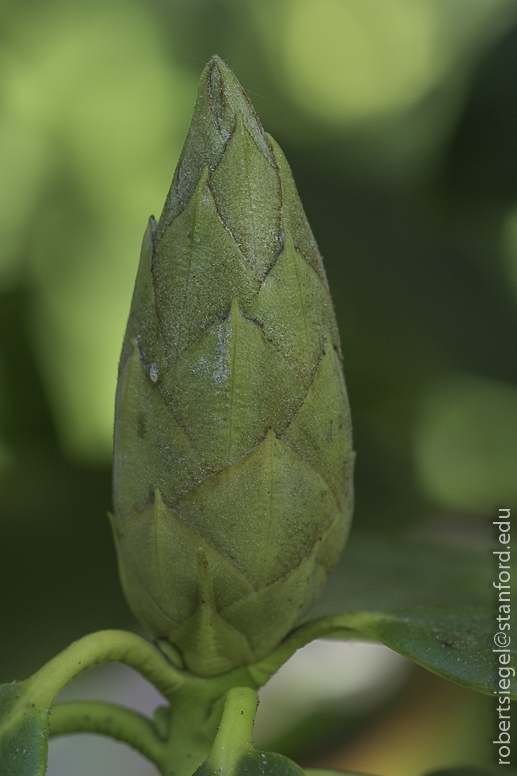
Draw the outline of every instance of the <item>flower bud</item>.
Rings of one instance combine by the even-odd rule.
[[[159,224],[151,218],[145,236],[120,364],[116,403],[113,523],[123,590],[137,618],[156,637],[164,637],[179,648],[190,671],[206,676],[219,674],[268,655],[300,620],[320,592],[343,547],[351,520],[353,459],[349,407],[342,373],[338,331],[322,261],[299,199],[288,164],[276,142],[264,132],[251,105],[230,69],[215,56],[202,74],[193,118]]]

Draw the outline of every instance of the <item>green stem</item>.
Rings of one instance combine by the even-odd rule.
[[[161,693],[169,700],[177,689],[185,683],[186,679],[184,675],[170,664],[161,652],[149,642],[135,634],[118,630],[106,630],[90,634],[73,643],[47,663],[27,681],[28,689],[28,701],[40,707],[50,706],[56,696],[71,680],[82,672],[98,664],[117,661],[135,669],[156,686]]]
[[[252,736],[253,732],[254,717],[258,703],[258,694],[249,687],[234,687],[226,695],[223,712],[217,734],[209,757],[206,762],[207,767],[214,772],[222,772],[227,776],[231,776],[232,772],[244,753],[253,750]]]
[[[155,763],[163,776],[189,776],[210,756],[223,757],[217,768],[231,771],[237,756],[250,749],[253,717],[257,700],[256,692],[296,650],[315,638],[343,631],[351,638],[358,638],[363,630],[368,632],[364,618],[371,619],[371,614],[352,613],[322,618],[305,624],[292,633],[272,655],[253,665],[245,666],[217,677],[203,678],[177,669],[157,647],[135,634],[116,630],[101,631],[87,636],[70,645],[27,680],[18,684],[9,719],[10,729],[22,725],[42,712],[48,715],[55,697],[68,682],[83,671],[104,662],[117,661],[136,669],[165,696],[171,705],[158,714],[154,723],[133,711],[102,702],[75,702],[56,705],[50,723],[51,735],[75,732],[97,732],[128,743]],[[223,742],[219,753],[217,741],[235,741],[223,755]]]
[[[163,776],[189,776],[208,758],[221,718],[224,695],[228,688],[226,676],[223,681],[205,680],[192,677],[190,681],[176,693],[170,709],[170,723],[165,750],[160,768]]]
[[[93,733],[105,735],[128,744],[156,764],[160,763],[163,756],[164,743],[159,739],[154,725],[148,718],[130,709],[124,708],[116,704],[99,701],[71,701],[56,703],[52,708],[50,719],[50,736],[77,733]]]
[[[254,683],[245,667],[219,677],[201,678],[175,668],[158,648],[141,637],[124,631],[108,630],[88,635],[69,646],[23,683],[22,693],[13,714],[21,719],[34,713],[32,709],[40,709],[49,713],[54,699],[68,682],[83,671],[104,662],[118,661],[135,669],[156,686],[172,705],[159,719],[163,729],[132,711],[112,704],[77,702],[55,705],[56,712],[51,714],[50,725],[52,735],[83,731],[98,732],[124,741],[151,759],[163,775],[190,776],[209,755],[222,714],[224,696],[230,688]]]
[[[326,616],[306,623],[294,630],[278,648],[270,655],[264,659],[247,667],[248,673],[257,688],[265,684],[269,679],[296,651],[315,639],[340,633],[340,638],[344,640],[352,639],[371,640],[370,636],[361,631],[361,627],[365,618],[365,613],[359,612]]]
[[[195,686],[191,686],[182,699],[180,694],[171,710],[171,721],[170,736],[161,765],[161,773],[166,776],[189,776],[205,762],[203,773],[224,774],[230,776],[244,753],[253,750],[252,740],[253,722],[258,700],[257,692],[248,687],[232,687],[226,695],[210,702],[210,696],[201,692],[196,692]]]

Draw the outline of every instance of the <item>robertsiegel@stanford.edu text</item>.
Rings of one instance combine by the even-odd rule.
[[[510,647],[510,624],[511,610],[510,593],[511,589],[510,578],[510,509],[499,509],[499,517],[494,523],[498,528],[498,542],[505,548],[495,550],[493,554],[498,556],[498,582],[493,582],[494,587],[498,590],[498,601],[497,630],[494,636],[494,646],[493,651],[498,657],[498,688],[496,692],[499,704],[497,710],[499,715],[498,722],[499,736],[493,743],[499,746],[498,752],[499,756],[498,763],[502,765],[510,765],[511,744],[510,727],[510,696],[512,680],[515,676],[515,668],[510,665],[511,658]]]

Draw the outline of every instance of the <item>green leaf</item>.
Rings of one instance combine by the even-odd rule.
[[[263,752],[254,750],[244,754],[231,768],[231,776],[303,776],[304,772],[298,765],[288,758],[282,755],[271,752]],[[196,776],[219,776],[218,769],[209,768],[207,764],[203,764],[196,772]]]
[[[31,699],[30,685],[26,682],[16,682],[0,685],[0,773],[10,776],[44,776],[47,763],[49,719],[49,710],[38,707]]]
[[[265,774],[271,774],[275,776],[302,776],[303,772],[301,768],[288,758],[277,753],[254,751],[248,753],[241,758],[236,767],[234,772],[236,776],[265,776]]]
[[[382,612],[352,612],[329,616],[307,622],[294,631],[273,654],[249,668],[258,684],[263,684],[297,650],[314,639],[331,636],[348,639],[374,639],[436,674],[468,688],[491,695],[502,691],[498,684],[497,655],[491,651],[494,647],[493,636],[497,629],[494,615],[490,610],[479,607],[443,607],[417,606],[405,609]],[[517,680],[511,677],[510,698],[517,698]],[[512,648],[510,652],[515,662],[516,650]]]
[[[382,643],[416,663],[445,678],[471,689],[491,695],[499,691],[496,661],[496,655],[491,651],[494,647],[493,635],[497,629],[493,613],[487,609],[472,607],[427,607],[423,606],[382,613],[367,613],[332,617],[336,624],[340,621],[354,623],[359,632]],[[517,682],[513,678],[511,688],[511,698],[517,698]],[[512,649],[514,657],[516,651]]]

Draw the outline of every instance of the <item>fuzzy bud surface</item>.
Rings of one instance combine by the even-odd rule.
[[[188,668],[201,676],[216,675],[268,655],[300,620],[320,592],[345,543],[351,519],[353,458],[350,417],[336,322],[323,265],[283,153],[273,139],[265,134],[249,101],[232,72],[215,56],[202,74],[193,118],[160,221],[151,218],[146,232],[119,369],[115,429],[113,525],[123,590],[138,620],[156,637],[166,638],[180,650]]]

